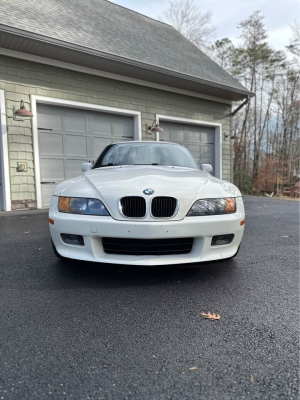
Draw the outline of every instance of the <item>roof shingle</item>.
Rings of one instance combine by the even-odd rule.
[[[245,91],[245,87],[236,79],[230,75],[171,26],[105,0],[1,0],[1,9],[2,19],[1,24],[58,40],[121,57],[190,76]]]

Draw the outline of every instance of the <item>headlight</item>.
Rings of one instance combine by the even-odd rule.
[[[236,211],[236,203],[235,198],[225,198],[221,199],[205,199],[197,200],[191,208],[187,215],[188,216],[198,216],[215,215],[235,213]]]
[[[96,199],[79,198],[67,197],[59,197],[58,208],[59,212],[68,213],[80,214],[89,215],[108,216],[110,215],[104,205],[100,200]]]

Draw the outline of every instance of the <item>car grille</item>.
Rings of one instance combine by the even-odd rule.
[[[121,213],[126,217],[137,218],[141,218],[145,217],[146,213],[146,202],[144,198],[143,197],[135,196],[127,196],[129,197],[124,197],[120,199]]]
[[[151,204],[151,213],[153,217],[158,218],[167,218],[171,217],[175,214],[177,206],[178,203],[176,198],[170,197],[154,197]]]
[[[193,238],[186,238],[164,239],[141,239],[107,238],[102,238],[102,241],[104,252],[110,254],[133,255],[139,256],[144,255],[155,255],[159,256],[164,255],[181,254],[185,254],[190,253],[192,248],[193,242]]]

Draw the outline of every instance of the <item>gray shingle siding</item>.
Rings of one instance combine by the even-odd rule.
[[[0,56],[0,89],[5,91],[7,114],[8,137],[12,200],[35,199],[32,129],[30,120],[19,121],[13,120],[13,109],[19,107],[19,102],[23,99],[27,108],[30,109],[30,95],[37,95],[113,107],[128,109],[141,112],[143,136],[144,139],[155,140],[154,134],[149,134],[146,130],[147,125],[151,125],[156,113],[177,117],[222,123],[223,135],[230,132],[231,119],[230,114],[230,105],[136,85],[72,71],[7,57]],[[223,176],[224,180],[230,180],[231,163],[230,148],[230,140],[223,141]],[[28,164],[28,171],[21,175],[16,172],[17,161],[26,160]]]

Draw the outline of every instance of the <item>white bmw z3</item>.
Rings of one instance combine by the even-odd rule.
[[[144,142],[125,142],[112,144],[105,148],[94,165],[87,163],[82,164],[83,174],[76,178],[67,180],[57,186],[52,196],[49,213],[49,225],[55,254],[61,259],[73,259],[104,263],[139,265],[156,265],[190,263],[229,259],[237,255],[244,231],[245,215],[243,202],[240,191],[233,184],[216,178],[211,175],[212,167],[208,164],[203,164],[199,167],[187,149],[181,145],[172,143],[142,141]]]

